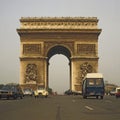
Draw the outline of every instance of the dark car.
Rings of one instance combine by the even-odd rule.
[[[73,95],[82,95],[82,91],[72,91],[73,93]]]
[[[66,95],[73,95],[72,89],[71,91],[70,89],[66,91],[63,93]]]
[[[15,99],[20,98],[22,99],[23,98],[23,94],[21,89],[19,85],[6,85],[1,88],[3,89],[0,89],[0,99],[3,98],[10,99],[11,98]]]

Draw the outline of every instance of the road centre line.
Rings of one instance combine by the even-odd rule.
[[[84,107],[87,108],[87,109],[93,111],[91,110],[95,110],[91,107],[87,106]]]

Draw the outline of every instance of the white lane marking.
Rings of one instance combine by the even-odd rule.
[[[87,108],[87,109],[93,111],[91,110],[95,110],[91,107],[87,106],[84,107]]]

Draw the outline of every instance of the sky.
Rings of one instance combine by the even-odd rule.
[[[20,64],[19,60],[20,50],[20,38],[16,31],[16,29],[20,27],[20,24],[19,19],[22,17],[58,17],[69,17],[67,16],[74,17],[97,17],[99,20],[98,26],[102,29],[102,31],[99,37],[99,42],[98,40],[99,47],[98,51],[99,55],[99,72],[103,73],[104,77],[104,79],[110,83],[120,85],[120,53],[119,55],[120,49],[120,29],[119,31],[120,25],[120,0],[0,0],[0,84],[4,84],[14,82],[14,83],[19,82],[19,70]],[[54,55],[50,60],[49,77],[50,75],[49,82],[50,86],[56,91],[59,92],[63,92],[63,91],[68,89],[69,87],[69,68],[68,64],[69,62],[67,58],[65,56],[61,55]]]

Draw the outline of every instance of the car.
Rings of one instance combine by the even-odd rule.
[[[120,97],[120,87],[117,87],[116,89],[116,93],[115,94],[116,98]]]
[[[73,95],[73,91],[70,89],[67,90],[63,93],[66,95]]]
[[[14,99],[21,98],[22,99],[23,98],[23,94],[22,90],[19,85],[7,85],[3,86],[0,90],[0,99],[4,98],[8,99],[13,98]]]
[[[35,94],[35,92],[40,96],[42,96],[47,98],[49,93],[48,92],[45,88],[41,87],[38,87],[36,91],[34,91]]]
[[[112,96],[115,96],[116,92],[116,90],[112,90],[108,93]]]
[[[24,90],[23,88],[23,95],[26,96],[32,96],[33,94],[33,90],[29,88],[25,88]]]
[[[72,91],[73,93],[73,95],[82,95],[82,91]]]

